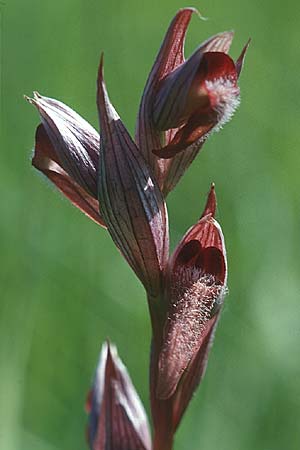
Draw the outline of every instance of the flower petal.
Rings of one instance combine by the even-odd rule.
[[[32,161],[33,166],[40,171],[51,180],[62,193],[78,208],[91,219],[101,226],[105,227],[104,222],[99,213],[99,204],[97,200],[89,194],[70,177],[59,164],[55,150],[45,130],[44,126],[41,123],[37,128],[36,133],[34,155]]]
[[[40,114],[42,122],[51,141],[56,156],[55,159],[68,175],[74,181],[92,196],[97,199],[97,173],[99,153],[99,135],[90,124],[70,108],[59,101],[42,96],[35,92],[33,99],[26,98],[29,102],[36,106]]]
[[[147,418],[144,409],[132,383],[126,368],[118,356],[116,347],[106,342],[102,347],[93,387],[88,396],[88,408],[89,416],[88,439],[91,450],[151,450],[151,440]]]
[[[108,97],[103,78],[101,61],[98,82],[98,105],[101,130],[101,145],[99,175],[99,199],[103,216],[113,240],[144,285],[149,294],[156,296],[160,290],[162,282],[162,273],[168,257],[168,222],[165,202],[150,169],[119,118]]]
[[[192,146],[201,148],[211,131],[217,131],[231,118],[239,103],[239,89],[237,85],[237,75],[235,63],[227,54],[220,52],[206,52],[201,50],[197,52],[163,81],[157,99],[160,103],[156,124],[160,128],[178,128],[172,139],[165,147],[153,150],[155,154],[162,158],[170,158]]]
[[[225,64],[227,62],[225,58],[231,60],[225,53],[215,50],[218,48],[225,48],[229,50],[230,44],[233,38],[233,32],[224,32],[212,37],[205,42],[184,62],[174,70],[163,78],[158,87],[158,91],[155,96],[155,101],[153,105],[153,118],[156,128],[161,131],[171,129],[178,128],[186,119],[185,115],[189,112],[187,111],[183,112],[183,109],[188,110],[189,94],[195,83],[198,89],[200,75],[212,78],[228,75]],[[211,69],[207,68],[205,63],[205,74],[201,74],[201,69],[203,73],[203,57],[207,59],[206,53],[213,53],[213,55],[224,55],[225,61],[217,67],[222,69],[223,73],[213,73]],[[233,63],[233,69],[236,69]]]

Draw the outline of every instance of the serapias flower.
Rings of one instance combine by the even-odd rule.
[[[97,193],[97,179],[100,138],[96,130],[78,114],[60,101],[42,96],[35,92],[33,98],[25,98],[38,109],[42,122],[37,128],[36,133],[34,155],[32,161],[33,166],[46,175],[71,202],[88,216],[101,226],[106,226],[100,214]]]
[[[187,29],[192,13],[197,11],[192,8],[186,8],[179,11],[171,23],[149,76],[142,99],[137,124],[136,139],[141,150],[154,171],[165,196],[173,189],[184,172],[193,160],[210,134],[219,129],[230,119],[239,103],[239,89],[237,83],[238,78],[241,71],[246,50],[248,43],[235,63],[228,55],[234,32],[226,32],[215,35],[199,46],[195,52],[185,61],[184,54],[184,42]]]
[[[157,296],[162,287],[162,274],[168,258],[169,245],[168,230],[168,218],[164,199],[151,170],[146,163],[142,155],[130,136],[117,113],[109,100],[103,78],[103,65],[101,60],[98,81],[98,93],[97,100],[101,130],[98,189],[101,214],[115,243],[144,285],[149,295]]]
[[[86,408],[89,415],[89,420],[87,432],[88,442],[91,450],[151,450],[151,440],[148,423],[145,411],[132,383],[126,368],[119,357],[115,346],[109,343],[104,343],[102,347],[93,385],[87,399]]]
[[[182,376],[199,351],[205,337],[214,324],[226,293],[227,271],[226,253],[223,235],[219,224],[214,218],[214,187],[212,187],[204,213],[199,221],[187,232],[178,245],[170,259],[166,274],[166,297],[169,304],[167,317],[163,333],[163,344],[159,355],[157,394],[159,398],[169,398],[174,392]]]
[[[171,448],[172,438],[191,398],[193,393],[204,375],[207,363],[208,355],[227,289],[227,264],[224,240],[220,225],[215,219],[216,201],[214,185],[212,185],[203,213],[199,221],[187,231],[170,258],[166,271],[164,300],[167,305],[167,310],[164,322],[160,330],[161,337],[154,336],[151,375],[152,384],[151,391],[151,401],[154,427],[157,432],[160,445]]]

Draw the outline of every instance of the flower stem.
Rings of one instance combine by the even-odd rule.
[[[158,362],[163,336],[164,325],[166,318],[166,307],[162,297],[148,298],[148,302],[151,319],[153,338],[152,337],[150,364],[150,388],[151,408],[154,432],[153,443],[153,450],[171,450],[173,445],[173,440],[174,430],[172,417],[173,415],[173,405],[172,398],[165,400],[158,399],[156,394]]]

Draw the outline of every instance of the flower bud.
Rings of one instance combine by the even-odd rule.
[[[42,123],[49,137],[55,152],[56,158],[63,169],[75,182],[95,198],[97,198],[97,170],[99,154],[99,135],[90,124],[70,108],[59,101],[50,98],[44,97],[35,92],[33,99],[27,99],[37,107],[41,117]]]
[[[102,348],[93,386],[88,396],[86,408],[89,415],[89,421],[87,433],[88,442],[91,450],[104,450],[108,449],[113,450],[151,450],[151,440],[147,418],[143,407],[125,367],[119,357],[115,346],[106,342]]]
[[[98,169],[99,141],[99,135],[90,125],[75,112],[61,102],[41,96],[35,92],[34,99],[26,99],[38,108],[43,122],[37,128],[36,132],[34,153],[32,161],[33,166],[40,171],[77,207],[89,217],[101,226],[106,226],[99,212],[99,206],[96,187],[96,174]]]

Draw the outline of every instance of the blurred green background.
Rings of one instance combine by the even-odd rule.
[[[105,51],[105,74],[111,98],[129,130],[133,131],[139,100],[146,78],[169,22],[180,6],[196,6],[209,21],[193,18],[187,40],[187,53],[212,34],[229,29],[237,31],[231,53],[235,58],[250,35],[252,40],[241,81],[242,103],[234,118],[222,131],[211,138],[180,184],[168,199],[172,247],[199,216],[211,181],[215,182],[219,201],[218,214],[226,239],[230,272],[229,285],[230,291],[211,355],[206,378],[195,396],[176,436],[175,450],[295,450],[300,448],[299,418],[300,414],[300,217],[299,194],[300,89],[299,76],[300,59],[299,4],[294,0],[249,2],[212,0],[185,4],[181,1],[97,0],[7,0],[1,3],[2,125],[0,177],[2,202],[1,210],[0,391],[0,448],[4,450],[86,450],[84,431],[86,419],[83,407],[102,341],[108,336],[115,342],[145,405],[149,411],[147,384],[148,369],[149,323],[143,289],[115,248],[107,234],[74,208],[31,168],[30,157],[38,114],[23,98],[23,94],[31,95],[33,90],[61,100],[75,109],[96,127],[95,83],[100,51]]]

